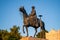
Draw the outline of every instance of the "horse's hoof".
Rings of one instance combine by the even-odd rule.
[[[35,35],[34,36],[35,38]]]
[[[28,37],[28,36],[29,35],[25,36]]]
[[[23,33],[25,33],[24,31]]]

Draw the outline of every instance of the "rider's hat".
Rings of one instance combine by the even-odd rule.
[[[32,9],[35,9],[35,6],[32,6]]]

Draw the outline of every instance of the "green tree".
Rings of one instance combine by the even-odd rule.
[[[20,29],[18,25],[18,28],[15,24],[12,29],[11,27],[10,30],[10,35],[9,40],[18,40],[22,37],[19,32],[19,28]]]
[[[19,26],[14,25],[11,29],[10,27],[10,32],[9,32],[6,30],[0,30],[0,40],[20,40],[21,36],[22,37],[19,32],[19,28],[20,30]]]
[[[0,39],[2,40],[2,30],[0,30]]]
[[[8,31],[6,30],[0,30],[0,39],[3,40],[8,40]]]

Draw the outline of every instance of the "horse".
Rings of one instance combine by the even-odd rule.
[[[38,23],[38,26],[36,27],[36,25],[33,26],[32,24],[31,25],[29,20],[29,15],[27,13],[24,7],[21,7],[19,9],[19,11],[23,13],[23,22],[24,22],[24,25],[23,25],[23,33],[25,33],[25,31],[24,31],[24,26],[26,28],[27,36],[28,37],[28,27],[33,27],[35,30],[34,38],[36,36],[36,33],[37,33],[37,28],[41,27],[41,30],[45,30],[45,25],[44,22],[41,20],[41,18],[40,19],[37,18],[38,19],[38,22],[37,22]],[[32,22],[31,23],[32,23]]]

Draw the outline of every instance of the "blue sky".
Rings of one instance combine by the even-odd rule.
[[[6,30],[10,31],[10,28],[14,25],[20,26],[20,31],[18,32],[21,32],[21,35],[26,36],[26,34],[23,34],[22,30],[23,22],[23,17],[21,12],[19,12],[19,10],[20,6],[24,6],[24,7],[26,10],[28,14],[29,15],[31,11],[31,7],[34,6],[35,6],[36,11],[37,15],[37,16],[39,19],[38,15],[41,15],[39,14],[43,15],[42,19],[45,23],[45,26],[46,30],[50,31],[52,29],[59,30],[60,28],[60,0],[0,0],[0,29],[8,29]],[[35,32],[34,28],[30,27],[28,28],[29,30],[29,36],[33,36]],[[40,31],[39,27],[38,29],[38,33]]]

